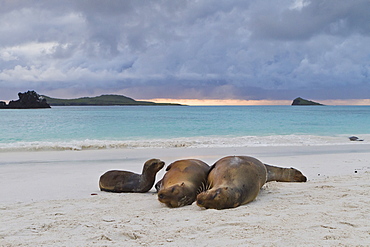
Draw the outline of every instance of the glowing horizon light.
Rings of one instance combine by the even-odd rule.
[[[157,103],[176,103],[185,105],[198,106],[204,106],[231,105],[229,106],[236,105],[234,106],[241,105],[290,105],[294,100],[247,100],[225,99],[179,99],[157,98],[152,99],[139,99],[145,101],[151,101]],[[350,99],[346,100],[313,100],[325,105],[370,105],[370,99]]]
[[[154,99],[145,99],[145,101],[151,101],[157,103],[176,103],[185,105],[202,106],[231,105],[229,106],[236,105],[290,105],[292,101],[286,100],[247,100],[225,99],[172,99],[156,98]]]

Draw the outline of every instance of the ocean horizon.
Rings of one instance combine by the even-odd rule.
[[[349,136],[358,136],[366,144],[366,139],[370,138],[370,106],[55,106],[50,109],[6,109],[0,110],[1,125],[0,136],[0,152],[15,151],[79,150],[121,148],[158,148],[181,147],[232,147],[255,146],[310,145],[332,145],[349,144]]]

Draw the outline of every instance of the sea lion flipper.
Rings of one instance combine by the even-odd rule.
[[[302,172],[293,167],[289,168],[280,167],[266,164],[264,164],[266,168],[267,172],[267,182],[271,181],[284,182],[306,182],[307,180],[306,176],[303,175]]]

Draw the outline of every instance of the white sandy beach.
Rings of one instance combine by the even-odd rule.
[[[350,143],[345,145],[216,148],[126,149],[91,150],[84,151],[6,152],[0,153],[0,246],[370,246],[370,145],[365,143]],[[265,163],[285,167],[294,167],[302,171],[308,178],[307,183],[282,183],[272,182],[265,185],[255,201],[234,209],[220,210],[205,210],[193,205],[172,209],[160,204],[153,188],[150,193],[138,194],[119,194],[100,192],[98,186],[99,176],[108,170],[117,169],[141,172],[143,163],[149,158],[159,158],[166,162],[166,166],[176,160],[186,158],[198,158],[212,165],[216,160],[227,155],[248,155],[256,157]],[[164,169],[157,174],[157,181],[164,175]]]

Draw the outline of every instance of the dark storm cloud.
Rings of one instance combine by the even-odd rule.
[[[252,1],[109,1],[98,0],[90,1],[36,1],[0,0],[0,98],[12,99],[17,92],[34,89],[44,94],[68,97],[106,93],[120,93],[137,98],[214,98],[263,99],[291,99],[299,95],[316,99],[334,99],[367,98],[370,92],[369,71],[370,45],[370,2],[366,0],[340,1],[335,0],[313,1],[298,0]]]
[[[271,15],[266,15],[266,6],[261,10],[256,10],[253,14],[251,28],[255,36],[262,38],[268,38],[274,40],[279,39],[291,41],[292,40],[305,40],[316,36],[320,34],[330,35],[345,36],[357,33],[368,36],[370,32],[369,16],[368,13],[370,6],[369,1],[347,1],[327,0],[325,1],[300,1],[308,5],[301,8],[286,8],[286,5],[281,7],[281,2],[277,1],[273,3],[276,5],[270,5],[271,8],[281,9],[281,11],[271,12]]]

